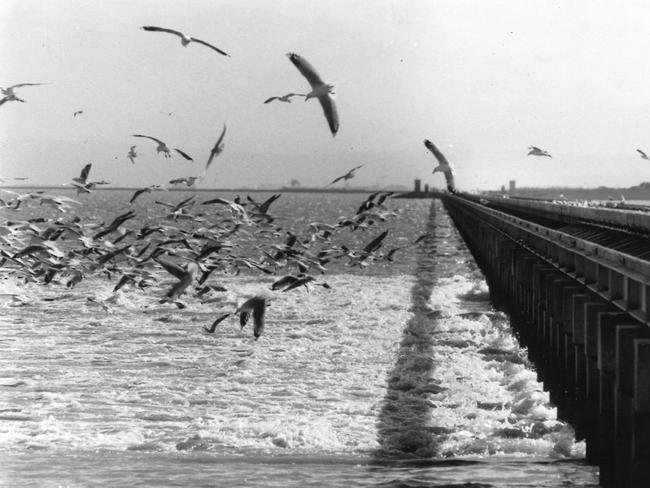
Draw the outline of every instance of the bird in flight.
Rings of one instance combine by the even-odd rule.
[[[127,156],[134,165],[135,163],[134,159],[137,157],[137,153],[135,151],[135,145],[134,145],[132,146],[131,146],[129,151],[127,154]]]
[[[32,86],[43,85],[46,83],[23,83],[14,85],[4,88],[0,87],[0,90],[4,96],[0,101],[0,106],[7,102],[12,101],[16,101],[25,103],[26,101],[18,97],[15,93],[14,89],[26,86]]]
[[[34,86],[43,85],[46,83],[21,83],[4,88],[0,87],[1,93],[7,97],[11,97],[16,95],[14,89],[26,86]]]
[[[345,174],[336,178],[330,183],[326,186],[329,186],[341,180],[345,180],[346,181],[356,176],[355,172],[359,169],[365,165],[362,164],[351,169]]]
[[[322,107],[332,135],[335,136],[339,128],[339,119],[337,109],[332,96],[333,85],[325,83],[317,72],[309,62],[300,56],[294,53],[286,53],[290,60],[307,80],[313,90],[305,95],[305,102],[311,98],[318,98]]]
[[[529,146],[529,151],[527,155],[542,156],[553,157],[548,152],[537,147],[533,146]]]
[[[287,103],[291,103],[291,98],[295,96],[299,96],[306,97],[306,94],[290,93],[287,94],[282,96],[275,96],[271,97],[264,101],[265,104],[267,104],[271,102],[271,101],[278,100],[278,101]]]
[[[164,32],[168,33],[173,34],[181,38],[181,42],[184,47],[187,47],[191,42],[195,42],[201,44],[210,48],[225,56],[231,57],[230,55],[215,46],[197,38],[188,36],[182,32],[171,29],[153,26],[144,26],[142,27],[145,31],[156,32]]]
[[[137,134],[132,134],[133,137],[137,137],[146,138],[150,139],[158,143],[157,150],[158,153],[163,153],[166,158],[171,157],[171,151],[172,149],[178,153],[184,158],[189,161],[193,161],[193,158],[181,150],[177,148],[170,148],[167,144],[160,140],[154,137],[145,135]]]
[[[180,184],[184,184],[188,187],[192,187],[195,182],[195,181],[200,178],[193,176],[189,176],[191,177],[187,177],[177,178],[169,181],[169,184],[175,185]]]
[[[205,171],[207,171],[211,164],[214,158],[218,156],[223,151],[224,147],[223,139],[224,139],[226,131],[226,126],[225,123],[222,132],[214,146],[211,151],[210,155],[206,164]]]
[[[439,171],[443,173],[445,177],[447,184],[447,188],[450,193],[455,193],[456,190],[454,180],[453,170],[446,158],[433,143],[429,140],[425,138],[424,143],[425,147],[432,153],[437,160],[439,164],[434,169],[432,173],[436,174],[435,173]]]
[[[640,155],[642,159],[650,160],[648,159],[650,159],[645,152],[639,149],[636,149],[636,150]]]
[[[76,117],[78,115],[83,114],[83,110],[78,110],[73,113],[73,117]]]
[[[266,307],[266,298],[262,296],[257,295],[244,302],[235,312],[240,314],[240,324],[242,329],[247,323],[251,313],[253,314],[254,328],[254,338],[257,340],[264,330],[265,323],[264,319]]]

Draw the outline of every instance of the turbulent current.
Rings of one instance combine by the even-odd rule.
[[[255,342],[249,325],[240,330],[238,319],[229,316],[211,335],[204,330],[219,314],[232,312],[244,298],[267,288],[278,277],[252,274],[215,277],[226,290],[206,300],[187,294],[183,309],[158,301],[174,279],[161,273],[157,285],[143,290],[128,286],[114,293],[115,279],[99,275],[84,280],[71,290],[54,282],[47,286],[26,284],[7,274],[0,281],[0,486],[532,486],[597,486],[596,469],[584,464],[584,444],[575,441],[571,427],[560,421],[529,360],[511,332],[507,315],[493,308],[485,280],[439,200],[391,200],[389,206],[398,216],[389,223],[391,246],[401,247],[391,262],[364,270],[337,265],[319,278],[331,285],[276,294],[268,307],[265,333]],[[295,225],[338,216],[359,204],[363,196],[286,194],[277,202],[278,214]],[[123,205],[128,193],[105,191],[95,198]],[[144,195],[135,212],[145,212],[154,197]],[[114,215],[123,207],[107,208],[94,201],[98,211]],[[427,235],[418,245],[408,245],[419,235]]]

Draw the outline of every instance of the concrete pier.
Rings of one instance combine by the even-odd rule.
[[[616,210],[571,207],[543,202],[480,198],[470,195],[445,195],[442,201],[487,277],[494,302],[503,304],[510,313],[512,325],[521,342],[528,347],[530,358],[536,366],[539,378],[558,410],[558,417],[572,424],[578,438],[586,441],[588,462],[599,465],[601,485],[607,487],[650,487],[650,313],[650,214]]]

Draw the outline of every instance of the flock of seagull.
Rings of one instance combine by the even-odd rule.
[[[258,202],[249,196],[232,200],[216,198],[198,203],[196,196],[191,196],[178,203],[153,201],[163,214],[147,220],[131,209],[107,223],[92,218],[85,222],[78,216],[70,217],[82,203],[69,197],[48,195],[41,191],[22,194],[8,190],[2,190],[9,198],[0,198],[0,207],[9,212],[21,212],[31,201],[40,206],[49,206],[64,215],[56,218],[32,218],[9,220],[0,227],[0,266],[5,277],[14,276],[24,281],[46,285],[56,282],[70,289],[89,276],[105,276],[116,281],[113,294],[128,286],[144,291],[158,282],[157,270],[163,270],[176,279],[159,300],[183,309],[187,306],[179,300],[193,288],[195,295],[203,301],[213,294],[225,291],[224,287],[211,281],[211,276],[237,274],[243,270],[254,270],[269,275],[284,274],[263,293],[250,297],[232,313],[239,315],[241,328],[253,317],[255,339],[264,331],[266,305],[276,294],[312,286],[330,287],[314,278],[315,273],[325,274],[328,263],[344,259],[347,265],[364,267],[379,261],[392,261],[394,254],[402,248],[392,248],[384,253],[383,244],[390,231],[385,230],[358,248],[334,243],[340,230],[366,230],[397,215],[385,206],[393,192],[374,192],[365,199],[354,214],[331,223],[312,222],[306,232],[300,233],[283,227],[269,211],[271,206],[281,195],[276,193],[264,202]],[[309,83],[310,91],[270,97],[262,103],[268,104],[274,101],[289,103],[296,97],[318,99],[332,137],[339,131],[339,117],[334,98],[334,85],[326,82],[306,59],[296,53],[288,53],[287,57]],[[206,161],[202,176],[190,176],[171,180],[169,184],[191,186],[204,176],[214,161],[223,151],[227,128],[225,124]],[[425,139],[424,144],[438,162],[432,173],[440,172],[445,176],[448,191],[455,194],[454,169],[432,141]],[[179,37],[184,48],[195,43],[227,57],[231,56],[215,45],[173,29],[154,26],[142,26],[143,31],[170,34]],[[98,186],[109,182],[90,180],[91,163],[87,163],[71,183],[78,195],[90,193]],[[195,161],[187,152],[154,136],[138,133],[131,136],[156,142],[156,153],[171,159],[173,151],[189,162]],[[19,83],[2,89],[1,105],[13,101],[25,103],[14,91],[19,88],[42,85],[47,83]],[[140,195],[169,189],[160,185],[150,185],[135,191],[128,202],[131,207]],[[349,181],[365,165],[359,164],[325,186]],[[552,157],[550,153],[538,147],[530,146],[528,156]],[[206,331],[212,333],[231,313],[219,316]],[[133,165],[138,155],[133,144],[126,155]],[[26,303],[26,298],[16,294],[12,296],[19,304]],[[423,240],[422,235],[409,245],[416,245]],[[642,150],[637,149],[642,158],[649,159]],[[76,110],[73,117],[83,114],[83,110]],[[99,303],[106,308],[109,299]]]
[[[127,203],[130,209],[106,222],[93,217],[82,218],[81,201],[66,196],[52,196],[43,191],[23,193],[4,189],[0,204],[3,211],[17,216],[0,226],[0,268],[4,279],[11,277],[23,283],[46,285],[57,284],[70,290],[89,278],[105,277],[115,282],[109,299],[86,298],[88,302],[98,304],[107,310],[120,290],[130,287],[135,290],[156,289],[162,276],[169,275],[173,281],[154,295],[155,302],[186,308],[183,297],[192,294],[203,302],[217,301],[215,296],[228,290],[218,282],[219,278],[250,270],[278,278],[264,291],[248,298],[232,312],[220,315],[205,331],[213,333],[218,325],[232,314],[237,315],[242,328],[252,319],[255,340],[264,332],[266,306],[277,294],[317,286],[329,288],[328,284],[316,277],[325,273],[329,264],[343,260],[346,265],[364,267],[376,262],[393,260],[394,254],[404,247],[383,248],[390,230],[383,230],[361,244],[342,244],[341,231],[371,231],[397,215],[386,207],[393,193],[380,191],[370,194],[353,214],[332,222],[313,222],[302,232],[281,224],[271,212],[271,206],[282,194],[275,194],[260,203],[249,196],[229,200],[219,197],[199,202],[195,194],[177,203],[155,200],[143,215],[136,212],[135,202],[142,194],[169,189],[161,185],[151,185],[136,190]],[[288,58],[310,85],[311,91],[267,98],[265,104],[275,101],[290,103],[292,98],[317,99],[321,105],[330,133],[335,136],[339,128],[338,112],[333,97],[334,86],[324,81],[312,65],[297,53],[287,53]],[[97,187],[109,182],[91,180],[92,163],[87,163],[69,184],[80,195],[92,193]],[[204,46],[224,56],[231,56],[213,44],[173,29],[143,25],[144,31],[171,34],[179,37],[184,47],[195,44]],[[136,133],[132,137],[155,142],[157,154],[170,159],[174,153],[191,162],[195,159],[182,149],[151,135]],[[223,150],[227,128],[226,123],[210,152],[203,171],[203,176]],[[2,89],[1,105],[13,101],[26,102],[15,94],[17,89],[47,83],[20,83]],[[184,184],[191,188],[202,175],[171,179],[170,185]],[[327,186],[353,178],[362,163],[335,179]],[[15,306],[28,304],[31,299],[19,293],[10,293]],[[133,165],[137,163],[136,145],[132,145],[126,155]],[[50,207],[55,213],[48,218],[42,207]],[[38,211],[39,217],[29,217],[30,211]],[[83,110],[75,110],[73,118],[83,114]],[[418,245],[420,238],[408,245]],[[54,299],[66,299],[66,294]]]

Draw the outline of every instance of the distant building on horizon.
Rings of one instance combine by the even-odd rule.
[[[510,180],[509,183],[509,192],[512,193],[515,191],[516,191],[516,180]]]

